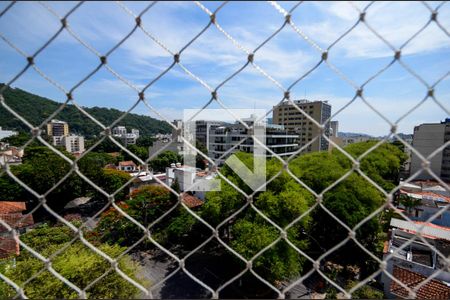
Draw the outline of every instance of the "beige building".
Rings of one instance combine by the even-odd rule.
[[[320,135],[320,131],[317,126],[290,103],[286,101],[278,105],[273,107],[273,124],[282,125],[287,130],[298,135],[298,143],[301,148],[317,136],[320,137],[310,145],[306,150],[307,152],[318,151],[326,151],[329,147],[328,141]],[[331,105],[326,101],[293,100],[295,104],[315,120],[319,123],[323,123],[331,117]],[[326,125],[325,135],[329,137],[331,132],[329,121]]]
[[[444,122],[438,123],[434,123],[422,124],[414,128],[414,133],[412,146],[425,157],[428,156],[445,143],[450,140],[450,118],[447,118]],[[445,181],[450,181],[450,148],[448,145],[444,150],[437,153],[434,157],[430,159],[430,168],[433,172],[435,174]],[[418,156],[412,153],[410,174],[412,175],[422,168],[422,162]],[[428,172],[424,171],[415,178],[418,179],[434,179]]]
[[[65,136],[69,135],[69,127],[67,122],[57,120],[53,119],[50,123],[47,124],[47,132],[48,136]]]

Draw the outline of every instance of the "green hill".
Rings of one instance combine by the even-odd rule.
[[[27,92],[18,88],[8,88],[3,94],[7,104],[30,123],[35,126],[39,125],[59,107],[61,103]],[[102,129],[85,116],[74,105],[68,105],[57,115],[53,118],[68,122],[70,131],[84,136],[88,138],[98,134]],[[171,132],[171,127],[165,122],[146,116],[131,113],[121,120],[118,125],[126,126],[129,131],[133,128],[139,129],[142,136],[149,136],[158,133],[167,133]],[[83,109],[107,127],[115,120],[121,116],[124,112],[115,109],[95,107],[89,108],[83,107]],[[29,128],[0,105],[0,126],[5,129],[16,130],[20,132],[29,132]]]

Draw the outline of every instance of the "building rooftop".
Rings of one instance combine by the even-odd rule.
[[[132,161],[121,161],[120,163],[119,161],[119,166],[136,166],[136,164]]]
[[[52,119],[50,123],[55,124],[67,124],[67,122],[55,119]]]
[[[450,241],[450,228],[448,227],[436,225],[431,223],[427,223],[418,221],[410,222],[394,218],[392,218],[390,225],[397,228],[410,233],[415,234],[422,225],[425,225],[421,231],[421,236],[426,237],[432,239],[442,239]]]
[[[450,299],[450,284],[446,283],[433,279],[427,283],[419,288],[419,289],[416,293],[417,299]],[[395,266],[394,267],[393,272],[393,276],[398,280],[403,283],[408,287],[412,289],[419,285],[422,282],[427,279],[427,277],[415,272]],[[402,298],[410,298],[408,291],[392,279],[390,291],[394,294]]]
[[[189,208],[193,208],[201,206],[204,202],[198,198],[194,196],[187,193],[183,193],[182,196],[182,202],[188,206]]]
[[[450,197],[434,192],[430,191],[424,191],[408,192],[404,190],[400,189],[400,193],[406,194],[407,195],[413,198],[419,199],[430,200],[434,201],[450,203]]]
[[[19,213],[25,210],[26,210],[26,203],[24,202],[3,201],[0,201],[0,214]]]
[[[0,219],[6,223],[11,227],[17,229],[30,226],[34,224],[33,216],[30,214],[24,215],[21,213],[10,213],[6,214],[0,214]],[[7,228],[1,225],[0,226],[0,233],[5,232],[7,232]]]

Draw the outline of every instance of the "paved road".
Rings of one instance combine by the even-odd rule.
[[[212,255],[200,255],[186,264],[188,270],[203,282],[215,289],[239,273],[238,265],[232,266],[228,264],[224,266],[222,257]],[[158,286],[153,291],[153,298],[174,299],[192,299],[211,298],[210,292],[194,281],[180,270],[170,278]],[[140,261],[143,266],[141,270],[141,276],[153,284],[158,283],[172,273],[179,266],[176,262],[163,253],[157,251],[152,254],[143,252],[133,255],[134,259]],[[223,290],[220,294],[220,298],[255,298],[254,293],[259,293],[260,297],[267,298],[276,298],[276,294],[252,275],[244,275],[241,280],[237,280]],[[307,287],[302,284],[298,284],[292,288],[286,296],[289,299],[312,299]],[[145,298],[144,293],[140,297]]]
[[[209,292],[202,287],[181,271],[177,271],[173,276],[156,287],[152,292],[154,298],[174,299],[187,298],[196,299],[210,297]],[[136,259],[140,261],[143,266],[139,275],[154,284],[159,282],[168,276],[178,267],[178,263],[171,259],[169,259],[160,252],[156,252],[152,255],[147,253],[140,253],[137,255],[133,255]],[[140,297],[144,298],[146,297],[143,293]]]

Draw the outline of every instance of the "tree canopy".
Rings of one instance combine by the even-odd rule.
[[[145,186],[140,189],[132,193],[129,200],[120,203],[119,207],[127,214],[145,227],[155,220],[176,203],[176,200],[172,197],[170,192],[166,188],[159,186]],[[96,230],[96,235],[99,236],[101,241],[111,244],[118,244],[124,246],[130,246],[144,236],[144,231],[128,219],[115,208],[111,208],[102,214]]]
[[[153,170],[155,172],[165,172],[167,166],[169,168],[172,163],[178,163],[176,162],[182,163],[183,161],[183,157],[175,152],[171,151],[165,151],[161,153],[158,156],[151,160],[150,159],[149,165]]]
[[[52,267],[63,276],[78,287],[83,289],[111,268],[111,264],[103,258],[84,245],[79,241],[77,241],[52,259]],[[74,234],[67,226],[56,226],[52,227],[45,224],[28,232],[20,237],[22,241],[45,257],[49,256],[68,244],[74,238]],[[24,292],[30,298],[80,298],[76,292],[48,271],[44,271],[25,285]],[[87,290],[87,298],[132,298],[138,292],[137,288],[128,282],[116,272],[115,271],[105,274],[107,275]],[[17,258],[14,266],[12,261],[6,261],[0,264],[0,272],[18,284],[23,283],[46,266],[24,249],[21,253]],[[141,284],[147,284],[135,276],[139,269],[138,265],[132,262],[127,254],[119,259],[119,268],[126,274]],[[115,245],[99,244],[98,248],[109,256],[114,258],[123,253],[126,249]],[[3,281],[0,281],[0,298],[12,298],[17,293]]]

